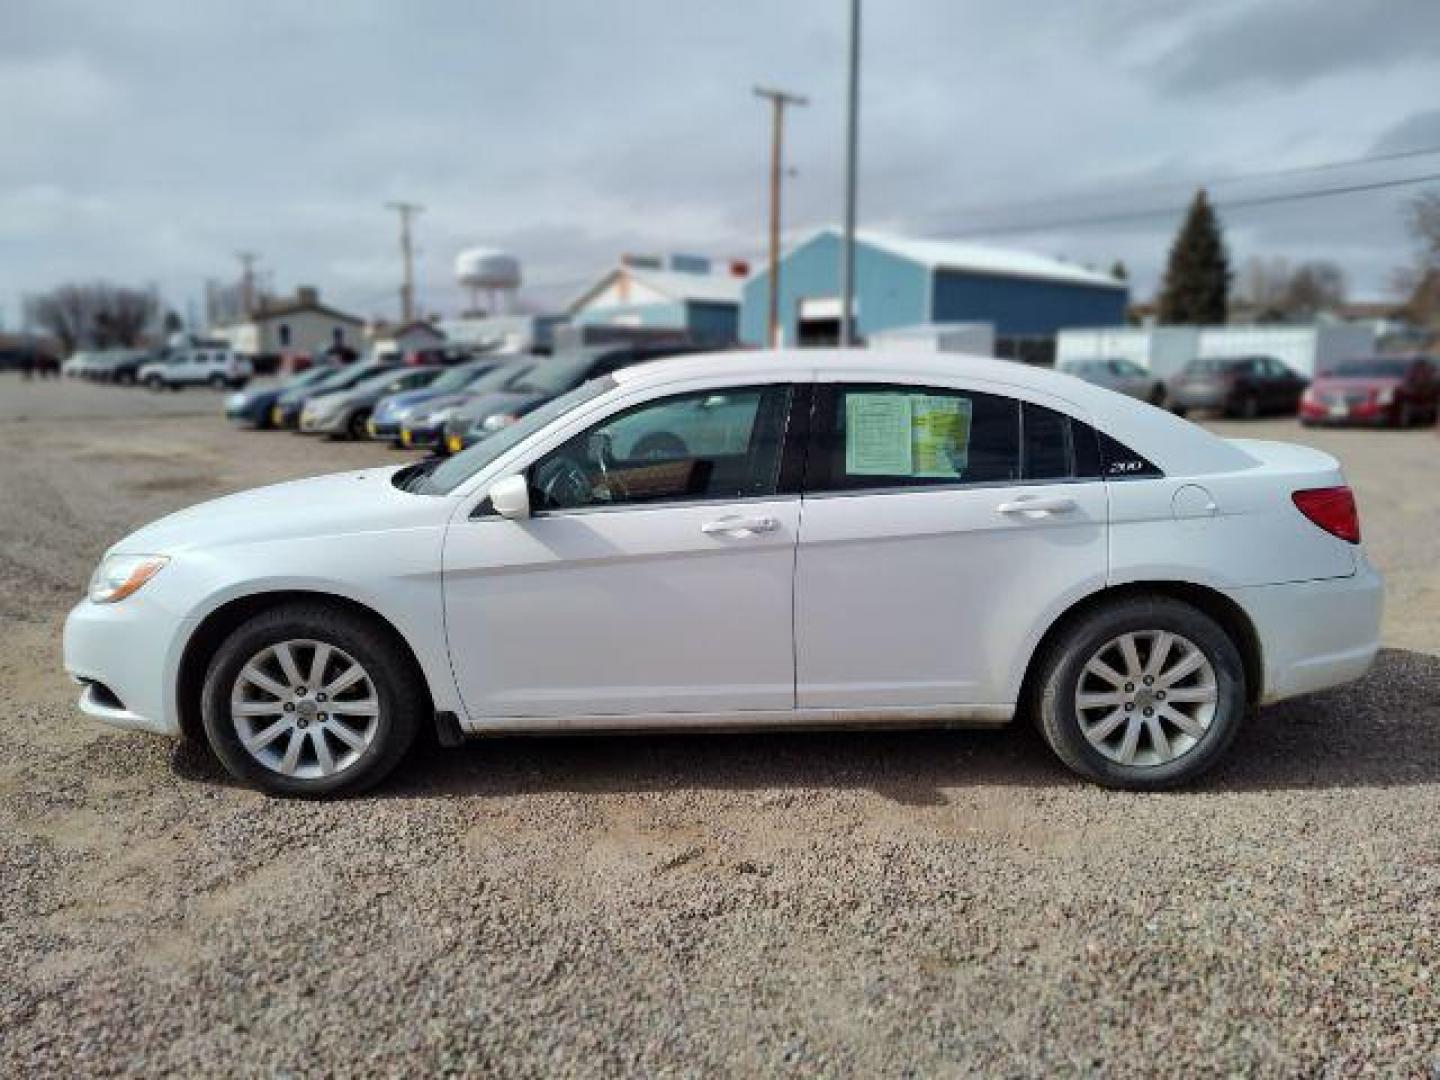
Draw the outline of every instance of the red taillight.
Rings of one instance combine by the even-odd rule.
[[[1293,493],[1292,498],[1297,508],[1311,521],[1325,531],[1341,539],[1358,544],[1361,538],[1358,512],[1352,492],[1347,486],[1301,490]]]

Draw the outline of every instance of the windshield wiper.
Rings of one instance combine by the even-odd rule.
[[[425,493],[423,489],[423,482],[441,463],[443,459],[436,456],[407,467],[396,473],[392,478],[392,483],[401,490],[411,493]]]

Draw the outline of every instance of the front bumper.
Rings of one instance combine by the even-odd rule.
[[[1223,385],[1201,385],[1184,385],[1173,387],[1170,392],[1170,402],[1173,407],[1189,410],[1227,410],[1231,397],[1229,388]]]
[[[1394,405],[1381,405],[1371,402],[1302,402],[1299,413],[1300,419],[1306,423],[1316,425],[1327,425],[1386,426],[1398,422]]]
[[[440,425],[423,425],[415,426],[407,424],[400,427],[400,443],[407,448],[429,448],[437,446],[441,440],[442,430]]]
[[[337,434],[346,430],[349,418],[348,412],[342,410],[341,412],[320,416],[302,413],[300,417],[298,426],[300,431],[307,434]]]
[[[177,737],[181,734],[172,691],[180,646],[188,637],[188,623],[138,594],[118,604],[95,604],[83,599],[67,616],[63,637],[64,668],[71,678],[83,685],[79,703],[80,711],[111,726]]]
[[[390,441],[399,441],[401,437],[401,424],[397,421],[380,419],[378,420],[372,416],[366,423],[366,432],[369,438],[377,440]]]
[[[1383,604],[1383,579],[1360,551],[1355,574],[1347,577],[1224,590],[1249,616],[1260,639],[1264,674],[1261,701],[1267,703],[1352,682],[1365,674],[1378,652]]]
[[[286,429],[294,429],[298,427],[300,412],[299,408],[276,405],[271,408],[269,415],[270,425],[275,428]]]

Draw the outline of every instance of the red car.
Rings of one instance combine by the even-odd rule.
[[[1300,401],[1301,424],[1360,424],[1408,427],[1417,423],[1434,424],[1440,412],[1440,370],[1431,358],[1417,356],[1381,356],[1341,362],[1315,378]]]

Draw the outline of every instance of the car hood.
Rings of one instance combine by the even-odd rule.
[[[545,398],[541,394],[508,391],[497,391],[484,394],[467,404],[460,414],[460,418],[471,420],[482,420],[491,415],[509,410],[527,411],[527,407]]]
[[[400,409],[412,407],[423,404],[428,405],[443,398],[452,398],[457,396],[453,393],[448,394],[426,388],[394,393],[384,397],[379,404],[382,410],[387,413],[392,413]]]
[[[426,419],[435,412],[444,409],[464,405],[473,399],[473,395],[462,392],[438,395],[422,403],[422,407],[416,410],[409,419],[415,420]]]
[[[400,491],[389,481],[404,464],[314,477],[249,490],[189,507],[140,528],[113,547],[112,552],[171,555],[191,550],[255,543],[370,532],[416,524],[416,517],[430,511],[441,521],[447,512],[444,500]]]

